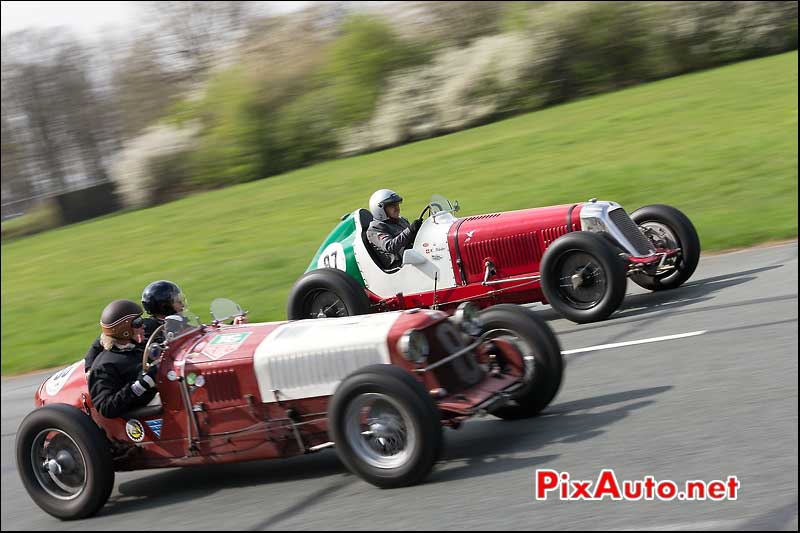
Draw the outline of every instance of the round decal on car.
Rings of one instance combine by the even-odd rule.
[[[344,246],[339,242],[333,242],[326,247],[320,255],[317,264],[317,268],[335,268],[346,272],[346,260]]]
[[[68,367],[61,370],[50,377],[47,381],[45,387],[46,393],[50,396],[55,396],[63,387],[69,379],[75,369],[84,364],[84,360],[81,360]]]
[[[126,432],[129,438],[133,441],[138,443],[144,441],[144,430],[143,426],[139,420],[135,419],[129,419],[126,424]]]

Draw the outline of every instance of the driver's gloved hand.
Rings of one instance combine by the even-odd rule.
[[[158,370],[158,364],[152,364],[146,372],[142,372],[140,376],[131,386],[133,391],[136,396],[140,396],[149,390],[155,387]]]
[[[419,230],[423,222],[421,218],[420,218],[413,221],[410,226],[411,230],[415,233]]]

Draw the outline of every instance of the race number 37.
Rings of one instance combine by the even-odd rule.
[[[335,268],[346,272],[346,261],[344,249],[341,243],[335,242],[328,245],[323,251],[318,260],[317,268]]]

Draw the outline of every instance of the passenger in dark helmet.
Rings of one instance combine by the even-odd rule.
[[[148,340],[154,331],[163,323],[167,315],[179,314],[186,308],[186,300],[181,290],[175,283],[165,280],[159,280],[151,283],[144,288],[141,299],[143,307],[151,316],[144,319],[144,343]],[[85,356],[85,371],[89,371],[95,359],[104,349],[98,337],[89,348]]]
[[[102,313],[100,322],[102,333],[99,338],[103,349],[94,360],[88,380],[90,394],[93,405],[101,415],[107,418],[115,418],[132,409],[146,405],[153,399],[156,393],[156,378],[159,364],[152,364],[147,372],[142,372],[143,344],[145,337],[145,330],[141,307],[136,303],[129,300],[115,300],[106,306]]]
[[[142,304],[145,310],[153,317],[163,323],[165,317],[174,314],[179,314],[186,308],[186,300],[181,290],[176,284],[166,280],[160,280],[149,284],[143,291],[142,296]]]
[[[400,215],[400,204],[404,199],[393,190],[381,189],[371,195],[369,205],[373,219],[367,231],[367,239],[376,251],[384,269],[389,269],[401,266],[403,251],[411,246],[422,223],[420,218],[411,223]]]

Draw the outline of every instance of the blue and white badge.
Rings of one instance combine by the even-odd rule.
[[[156,438],[160,438],[162,423],[163,419],[157,419],[155,420],[149,420],[145,422],[152,432],[155,434]]]

